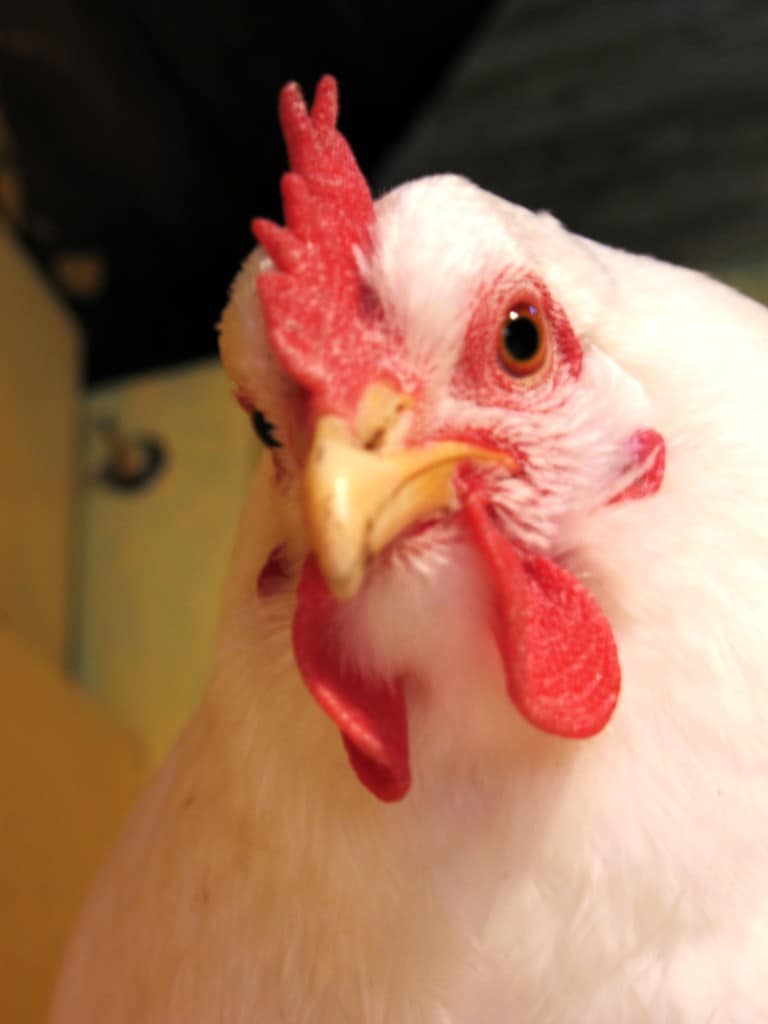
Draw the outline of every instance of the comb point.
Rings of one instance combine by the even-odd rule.
[[[264,222],[264,218],[254,217],[250,223],[250,230],[253,237],[258,244],[259,242],[259,235],[260,225]]]
[[[278,268],[289,272],[298,266],[301,256],[301,245],[291,231],[267,219],[257,218],[251,224],[257,240]]]
[[[337,124],[339,104],[337,80],[331,75],[327,74],[320,79],[316,88],[310,116],[313,125],[316,131],[324,133],[329,133],[335,130]]]
[[[300,85],[295,82],[288,82],[279,93],[278,112],[279,120],[291,163],[293,163],[292,154],[302,138],[312,129],[312,125],[306,103]]]

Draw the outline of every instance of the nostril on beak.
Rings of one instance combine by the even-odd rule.
[[[393,390],[385,384],[378,383],[371,386],[362,398],[358,412],[356,427],[361,446],[364,450],[375,452],[384,450],[394,442],[401,441],[407,427],[407,418],[406,414],[413,404],[412,397]]]

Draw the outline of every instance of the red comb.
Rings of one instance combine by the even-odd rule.
[[[286,227],[264,219],[253,220],[253,232],[275,265],[275,270],[260,274],[257,285],[270,342],[284,367],[307,388],[313,390],[329,376],[329,360],[338,341],[344,336],[347,362],[350,350],[349,330],[359,323],[366,299],[356,260],[356,249],[366,251],[374,218],[372,195],[347,142],[337,129],[338,97],[336,79],[325,75],[318,84],[310,112],[296,83],[290,83],[281,90],[279,115],[291,169],[282,178],[281,189]]]

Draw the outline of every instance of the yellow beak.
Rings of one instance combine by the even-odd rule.
[[[339,417],[327,415],[317,422],[303,475],[303,507],[310,543],[330,590],[340,601],[353,597],[361,585],[369,562],[405,529],[430,513],[451,508],[455,500],[452,479],[457,462],[468,460],[498,461],[514,471],[516,464],[512,457],[461,442],[442,441],[411,449],[397,446],[396,436],[410,401],[382,385],[374,385],[362,399],[356,433]]]

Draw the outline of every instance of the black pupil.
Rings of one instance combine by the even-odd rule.
[[[536,323],[526,315],[521,315],[515,312],[511,314],[509,319],[504,328],[503,341],[506,352],[514,362],[525,362],[533,358],[539,350],[539,333]]]
[[[276,448],[281,446],[279,441],[277,441],[273,435],[275,428],[273,424],[258,410],[254,410],[251,415],[251,418],[254,429],[262,442],[269,448]]]

